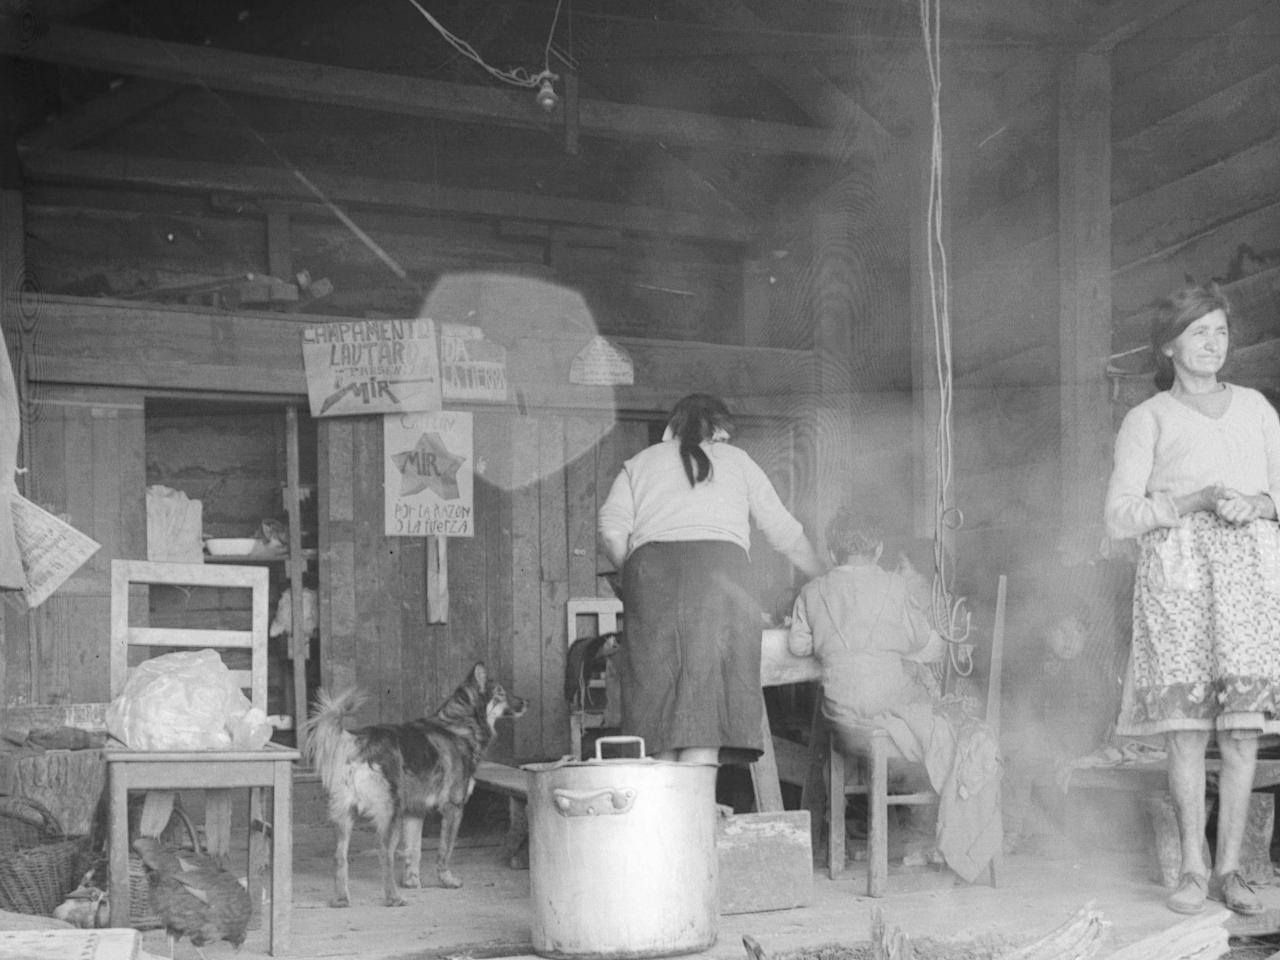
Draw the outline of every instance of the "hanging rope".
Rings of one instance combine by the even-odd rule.
[[[972,645],[967,642],[971,624],[963,596],[955,599],[951,593],[952,575],[942,531],[958,529],[963,523],[963,515],[952,502],[952,397],[952,353],[947,262],[942,219],[943,176],[942,153],[940,0],[920,0],[921,25],[929,77],[931,116],[931,132],[927,210],[927,262],[934,341],[935,372],[938,380],[939,412],[935,440],[937,461],[934,508],[934,545],[933,618],[936,629],[948,643],[950,667],[958,676],[967,676],[973,671]]]

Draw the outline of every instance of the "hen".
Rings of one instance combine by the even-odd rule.
[[[566,660],[564,693],[567,702],[572,706],[585,709],[603,705],[589,702],[589,683],[592,673],[601,668],[606,660],[619,650],[622,640],[622,632],[610,632],[597,637],[587,637],[576,640],[568,649]]]
[[[251,902],[247,891],[236,878],[211,856],[186,850],[175,850],[152,837],[139,837],[132,844],[145,866],[150,888],[152,906],[168,935],[171,959],[178,939],[187,935],[202,957],[201,946],[224,938],[238,949],[243,944],[251,911]]]

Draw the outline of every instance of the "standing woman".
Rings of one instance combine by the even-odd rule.
[[[1217,380],[1230,346],[1230,305],[1215,285],[1180,290],[1161,305],[1151,329],[1158,393],[1127,412],[1115,440],[1115,462],[1106,500],[1106,523],[1110,536],[1138,538],[1139,551],[1134,594],[1133,640],[1117,732],[1132,735],[1165,734],[1169,758],[1169,784],[1178,820],[1181,845],[1180,878],[1166,905],[1178,913],[1197,913],[1208,896],[1242,915],[1260,913],[1264,906],[1238,869],[1260,734],[1280,732],[1280,536],[1276,521],[1280,492],[1280,417],[1260,392]],[[1205,832],[1205,750],[1215,735],[1221,756],[1215,869],[1211,876],[1201,848]]]
[[[708,394],[691,394],[674,407],[663,440],[626,461],[598,515],[601,544],[622,575],[626,639],[618,656],[623,734],[642,736],[651,755],[660,759],[714,763],[722,759],[754,761],[762,752],[760,664],[762,619],[760,602],[752,595],[749,552],[752,519],[770,543],[810,577],[821,572],[821,565],[799,522],[785,508],[764,472],[745,452],[729,443],[735,425],[724,402]]]

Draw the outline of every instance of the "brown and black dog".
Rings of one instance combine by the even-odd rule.
[[[336,828],[334,906],[349,906],[348,851],[352,829],[358,817],[369,818],[376,828],[386,905],[405,905],[395,886],[394,867],[396,848],[402,838],[405,862],[404,887],[420,888],[421,835],[425,815],[435,811],[442,817],[436,870],[442,887],[456,888],[463,884],[449,866],[465,804],[474,789],[474,774],[501,718],[522,716],[526,708],[524,700],[507,694],[502,686],[490,680],[483,663],[477,663],[463,682],[432,716],[398,724],[376,724],[347,732],[343,721],[364,699],[355,689],[334,696],[320,690],[314,714],[304,725],[305,759],[316,767],[329,797],[329,815]]]

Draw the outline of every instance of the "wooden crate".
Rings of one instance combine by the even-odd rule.
[[[813,860],[809,810],[798,810],[734,815],[720,818],[717,827],[716,845],[719,871],[719,912],[723,915],[786,909],[808,905],[812,900]]]

